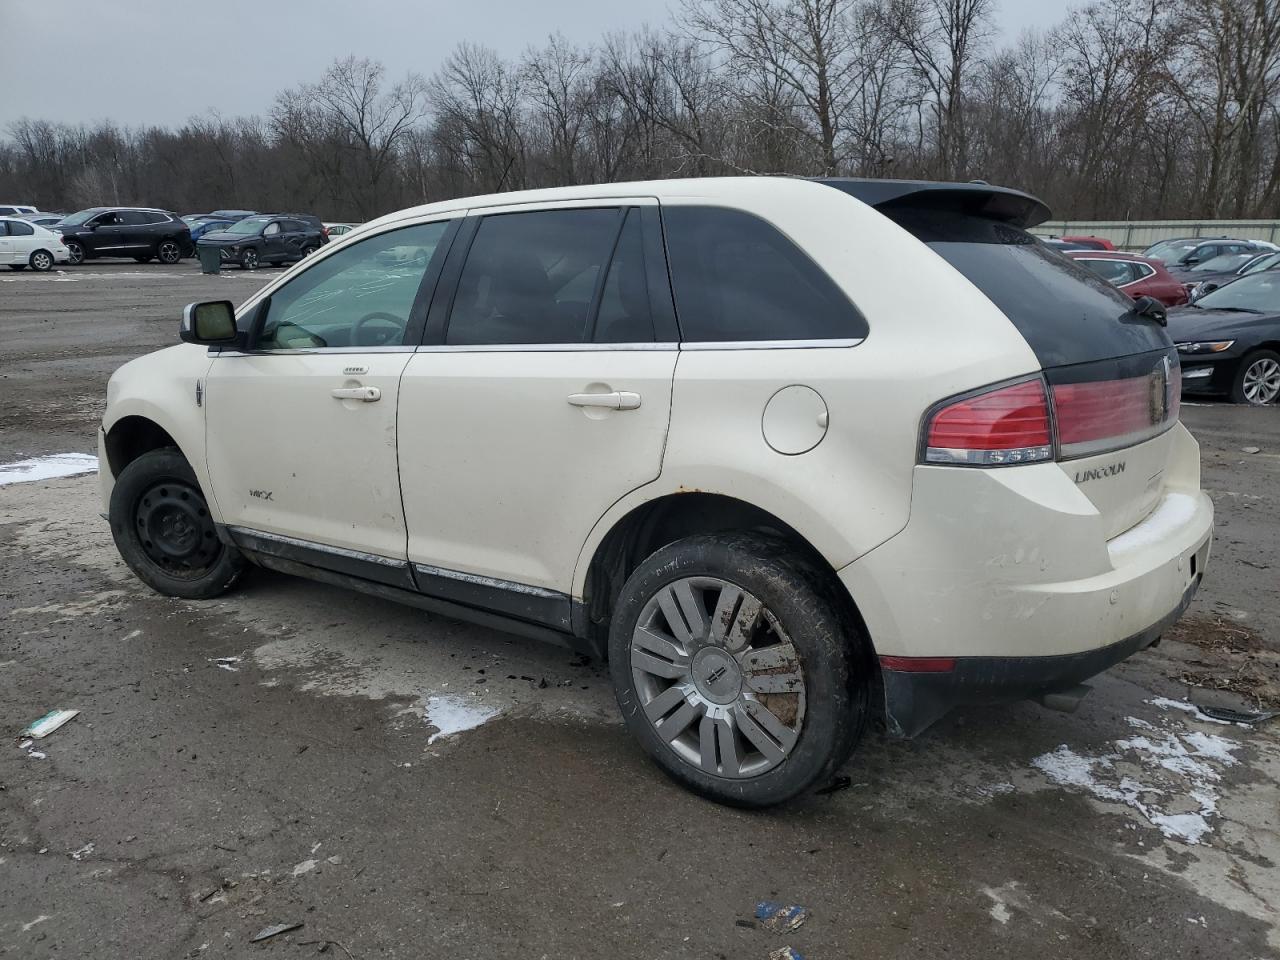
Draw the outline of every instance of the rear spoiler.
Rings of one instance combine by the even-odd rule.
[[[1049,220],[1053,213],[1044,202],[1024,192],[979,182],[970,183],[842,178],[817,178],[817,182],[833,187],[889,215],[895,210],[913,209],[952,212],[994,220],[1027,229]]]

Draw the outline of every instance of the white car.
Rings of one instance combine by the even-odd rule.
[[[37,208],[29,205],[7,204],[0,204],[0,216],[24,216],[30,214],[36,214],[39,212]]]
[[[587,186],[453,200],[393,213],[323,248],[233,309],[225,300],[188,306],[178,346],[129,362],[112,376],[100,439],[103,493],[118,550],[141,579],[167,596],[214,598],[254,563],[607,655],[623,718],[645,749],[677,781],[721,802],[764,807],[829,781],[876,710],[894,735],[915,736],[956,704],[1035,697],[1070,706],[1082,681],[1154,642],[1191,601],[1209,558],[1213,511],[1200,487],[1198,446],[1178,420],[1179,358],[1160,321],[1091,273],[1047,251],[1024,229],[1049,217],[1042,203],[1016,191],[976,184],[736,178]]]
[[[22,270],[29,267],[38,272],[50,271],[56,263],[67,263],[70,259],[68,250],[61,235],[19,217],[0,217],[0,264],[8,265],[12,270]]]

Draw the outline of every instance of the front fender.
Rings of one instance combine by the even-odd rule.
[[[103,418],[99,445],[104,455],[100,463],[100,475],[105,499],[109,502],[110,490],[114,483],[114,472],[105,458],[105,438],[126,418],[137,417],[150,421],[165,431],[174,441],[195,472],[215,520],[221,523],[221,514],[212,496],[205,456],[205,414],[203,404],[204,380],[213,362],[206,347],[182,344],[135,359],[117,369],[108,382],[106,409]],[[197,400],[197,387],[201,396]]]

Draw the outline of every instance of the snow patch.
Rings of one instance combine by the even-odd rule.
[[[0,485],[44,480],[96,472],[98,468],[98,460],[96,456],[77,453],[64,453],[26,459],[7,464],[0,464]]]
[[[1197,721],[1228,726],[1232,725],[1227,721],[1220,720],[1203,714],[1196,705],[1186,701],[1179,701],[1164,697],[1158,697],[1145,702],[1165,710],[1177,710],[1191,714]]]
[[[500,710],[461,696],[444,695],[427,697],[424,717],[428,725],[436,728],[437,732],[428,737],[428,744],[434,743],[438,739],[476,728],[500,714]]]
[[[1213,830],[1210,821],[1218,812],[1220,768],[1236,764],[1233,752],[1242,746],[1234,741],[1202,732],[1160,732],[1147,723],[1129,718],[1133,727],[1152,730],[1151,734],[1116,740],[1109,751],[1095,756],[1082,755],[1065,744],[1033,760],[1031,764],[1055,784],[1082,789],[1100,801],[1123,804],[1137,811],[1166,837],[1197,845]],[[1143,781],[1118,771],[1117,763],[1138,767],[1146,776]]]

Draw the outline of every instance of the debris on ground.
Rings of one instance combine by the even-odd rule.
[[[1220,616],[1201,616],[1183,619],[1165,632],[1162,646],[1150,655],[1166,661],[1165,674],[1192,689],[1239,698],[1238,707],[1260,712],[1280,707],[1280,652],[1268,648],[1261,636],[1231,618]]]
[[[33,745],[33,741],[29,739],[23,741],[18,744],[19,749],[25,751],[29,758],[41,760],[47,759],[47,755],[43,752],[35,750]]]
[[[1257,454],[1261,452],[1261,448],[1257,446],[1247,446],[1242,448],[1242,452],[1252,455]]]
[[[317,859],[306,859],[293,867],[292,873],[292,877],[298,877],[310,872],[315,869],[318,863]]]
[[[234,665],[241,662],[243,658],[239,656],[230,656],[228,657],[207,658],[209,662],[222,669],[231,672],[238,672],[239,668]]]
[[[790,946],[785,946],[771,952],[768,956],[768,960],[804,960],[804,958],[800,953]]]
[[[762,901],[757,903],[755,910],[755,917],[767,928],[776,933],[792,931],[801,926],[808,918],[808,910],[800,905],[785,905],[770,901]]]
[[[35,739],[41,739],[57,730],[79,714],[80,710],[55,709],[32,723],[19,734],[20,737],[27,737]]]
[[[89,842],[77,850],[71,853],[72,860],[80,861],[91,855],[94,851],[95,847],[95,842]]]
[[[285,923],[272,925],[264,928],[250,940],[251,944],[269,939],[284,933],[299,929],[304,926],[304,922],[296,922],[292,923]]]
[[[1267,711],[1246,711],[1225,707],[1196,704],[1197,709],[1204,715],[1212,719],[1227,723],[1234,723],[1250,725],[1260,724],[1280,716],[1280,711],[1275,710]]]

